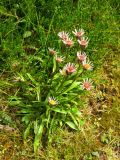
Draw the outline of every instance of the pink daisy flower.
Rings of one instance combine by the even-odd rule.
[[[63,62],[64,61],[64,57],[56,57],[56,61],[59,63]]]
[[[92,62],[88,61],[90,60],[86,61],[86,60],[82,62],[83,68],[87,70],[93,70],[93,66]]]
[[[86,48],[87,47],[89,42],[88,38],[82,37],[80,37],[82,38],[77,40],[79,44],[80,44],[82,48]]]
[[[59,32],[58,35],[62,40],[65,40],[69,38],[69,33],[62,31],[63,32]]]
[[[76,30],[71,32],[76,36],[76,38],[80,39],[84,34],[84,30],[83,29],[79,29],[78,31],[75,29]]]
[[[77,71],[76,70],[76,69],[73,63],[67,63],[64,69],[65,69],[65,70],[67,74],[71,74]]]
[[[84,80],[81,85],[82,89],[89,90],[91,90],[93,87],[92,83],[94,83],[89,79],[88,78]]]
[[[85,52],[80,52],[82,51],[78,52],[77,53],[77,57],[79,62],[82,62],[86,60],[87,56]]]
[[[53,49],[55,48],[48,48],[49,52],[51,55],[55,55],[57,52]]]
[[[67,40],[62,40],[64,44],[68,47],[72,47],[74,44],[73,40],[69,38],[65,39]]]

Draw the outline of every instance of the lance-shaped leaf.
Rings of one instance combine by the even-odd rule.
[[[38,131],[35,131],[38,133],[35,134],[34,145],[34,152],[37,153],[37,149],[38,149],[41,139],[43,131],[44,126],[43,121],[39,126]]]
[[[77,107],[73,107],[71,110],[71,112],[75,115],[81,116],[81,112],[79,111]]]
[[[33,84],[37,85],[37,83],[33,77],[28,73],[27,74],[27,75],[29,78],[33,83]]]
[[[70,112],[68,112],[69,116],[71,117],[73,121],[76,126],[80,126],[79,125],[75,116]]]
[[[66,81],[63,85],[64,86],[70,85],[73,81],[74,80],[70,80]]]
[[[28,136],[30,132],[31,124],[30,122],[29,124],[24,132],[24,138],[25,140]]]
[[[80,84],[80,82],[76,82],[76,81],[72,83],[70,87],[63,92],[63,94],[64,94],[70,91],[75,88],[77,88]]]
[[[56,59],[57,58],[53,57],[53,74],[56,70]]]
[[[65,122],[69,127],[75,130],[78,130],[78,128],[73,122],[69,121]]]
[[[66,114],[67,114],[67,111],[63,109],[59,108],[53,108],[52,110],[59,113]]]

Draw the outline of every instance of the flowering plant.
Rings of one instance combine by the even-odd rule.
[[[69,33],[63,31],[58,33],[59,39],[61,46],[61,50],[57,51],[53,48],[49,47],[44,53],[42,53],[40,57],[36,57],[40,62],[39,66],[42,71],[36,70],[41,74],[37,74],[36,78],[31,73],[25,73],[24,75],[20,73],[17,75],[16,82],[19,87],[19,94],[18,103],[20,107],[20,112],[23,116],[22,121],[24,121],[27,127],[24,133],[25,139],[33,128],[35,134],[34,143],[34,151],[36,152],[37,150],[43,135],[47,137],[49,143],[51,140],[51,135],[58,126],[63,126],[68,125],[71,129],[79,130],[81,126],[84,122],[82,118],[81,107],[81,101],[80,96],[85,90],[90,91],[93,87],[91,79],[85,76],[87,72],[90,72],[93,68],[93,64],[89,61],[88,56],[85,52],[88,45],[88,40],[84,36],[84,32],[83,28],[77,31],[75,28],[75,33],[73,30],[73,33],[77,39],[75,41],[71,38]],[[74,52],[70,49],[77,46],[76,43],[78,43],[79,49],[77,53],[71,54]],[[25,95],[21,95],[21,89],[23,94]],[[36,68],[31,68],[32,71]],[[63,49],[62,44],[64,47],[64,52]],[[47,52],[46,56],[45,52]]]

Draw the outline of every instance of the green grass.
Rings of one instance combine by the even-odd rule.
[[[60,159],[71,160],[76,160],[80,159],[91,160],[119,160],[119,121],[120,115],[119,106],[120,88],[119,84],[120,60],[119,21],[119,0],[75,0],[77,1],[65,0],[61,1],[57,0],[52,0],[48,1],[44,0],[23,0],[21,1],[13,0],[0,1],[0,42],[1,40],[0,50],[0,125],[8,125],[16,130],[12,132],[10,131],[0,130],[0,159],[20,160],[29,159],[62,160]],[[32,143],[33,139],[32,135],[23,144],[23,137],[24,125],[21,121],[21,117],[17,114],[18,108],[15,106],[10,107],[9,102],[9,96],[15,96],[19,93],[19,89],[15,84],[14,80],[18,72],[19,73],[24,75],[29,72],[36,78],[40,75],[40,69],[41,58],[47,55],[46,51],[48,47],[54,47],[59,50],[60,48],[57,33],[63,30],[71,32],[76,28],[84,28],[86,35],[90,38],[90,42],[87,51],[94,64],[94,71],[88,75],[93,78],[95,85],[94,91],[85,97],[83,95],[83,100],[85,101],[85,105],[82,111],[82,117],[86,122],[81,131],[74,131],[67,128],[58,128],[52,136],[53,141],[47,148],[44,143],[43,148],[40,148],[36,159],[34,156]]]

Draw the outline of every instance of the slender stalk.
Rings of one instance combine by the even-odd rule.
[[[73,80],[71,84],[71,85],[76,81],[78,77],[78,73],[79,71],[80,65],[79,65],[76,75]],[[59,94],[59,95],[66,91],[68,88],[66,90]],[[82,73],[81,72],[81,74],[82,74]]]
[[[51,24],[50,22],[48,33],[45,41],[45,47],[47,42],[47,41],[50,34],[50,33],[54,19],[55,16],[57,12],[57,8],[56,6],[54,14],[51,20]]]

